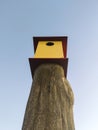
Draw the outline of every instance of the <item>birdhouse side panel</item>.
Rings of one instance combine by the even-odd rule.
[[[52,42],[48,41],[39,41],[38,44],[34,57],[35,58],[64,58],[63,48],[62,45],[62,41],[50,41]]]

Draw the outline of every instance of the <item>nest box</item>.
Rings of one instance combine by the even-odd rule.
[[[33,58],[29,58],[29,60],[32,76],[33,77],[35,69],[40,65],[43,64],[52,63],[60,65],[63,67],[65,75],[66,78],[67,74],[67,70],[68,62],[68,58],[66,57],[67,55],[67,37],[65,36],[62,37],[62,36],[58,37],[33,37],[34,51],[34,56]]]

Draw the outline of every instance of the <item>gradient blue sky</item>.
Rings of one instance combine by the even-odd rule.
[[[76,130],[98,130],[98,0],[54,0],[40,0],[42,1],[36,0],[0,0],[0,130],[21,130],[26,105],[31,87],[32,79],[29,65],[28,58],[34,55],[33,49],[32,38],[34,36],[68,36],[68,56],[69,60],[68,69],[68,75],[67,77],[72,87],[75,96],[74,113],[75,126]]]

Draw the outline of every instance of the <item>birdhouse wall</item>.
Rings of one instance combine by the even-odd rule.
[[[38,44],[34,57],[35,58],[64,58],[63,48],[62,45],[62,41],[39,41]]]

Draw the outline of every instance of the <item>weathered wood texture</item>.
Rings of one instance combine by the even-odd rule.
[[[64,71],[62,67],[58,65],[52,64],[43,64],[37,68],[34,75],[33,82],[31,89],[30,95],[28,101],[25,113],[23,125],[22,130],[75,130],[74,126],[73,113],[73,108],[74,98],[72,90],[69,83],[68,82],[65,78],[64,75]]]

